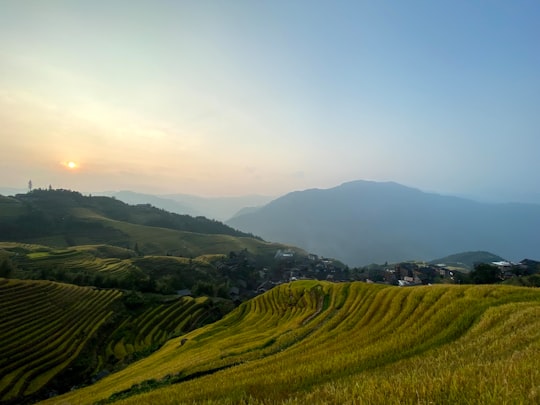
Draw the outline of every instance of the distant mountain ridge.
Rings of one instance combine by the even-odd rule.
[[[203,197],[186,194],[178,194],[154,195],[124,190],[122,191],[111,191],[92,193],[95,195],[107,196],[116,198],[129,204],[151,204],[156,207],[166,210],[173,213],[195,216],[202,216],[221,221],[227,220],[234,215],[245,206],[261,206],[271,201],[273,197],[257,195],[250,195],[234,197]]]
[[[359,180],[328,189],[311,189],[287,194],[254,211],[239,214],[225,223],[231,226],[260,236],[267,240],[289,243],[314,252],[336,258],[352,266],[417,259],[428,260],[457,252],[474,251],[485,251],[494,252],[511,260],[540,256],[540,205],[512,203],[506,204],[495,204],[481,203],[461,198],[428,193],[392,182],[374,182]]]

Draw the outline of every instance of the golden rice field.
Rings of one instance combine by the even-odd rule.
[[[411,404],[540,404],[540,290],[520,287],[486,285],[482,286],[439,285],[405,288],[359,283],[333,283],[310,281],[297,282],[279,286],[262,295],[244,303],[221,320],[169,341],[160,350],[91,386],[51,399],[47,403],[64,404],[88,404],[104,402],[147,404]]]
[[[21,279],[43,277],[43,273],[48,274],[62,268],[74,278],[79,274],[90,275],[100,275],[105,278],[121,280],[130,277],[138,279],[146,279],[153,270],[161,269],[161,275],[168,273],[177,273],[179,269],[189,268],[193,265],[201,269],[214,269],[210,263],[224,257],[224,255],[205,255],[191,259],[183,257],[165,256],[152,256],[138,257],[132,250],[108,245],[84,245],[65,248],[54,248],[38,245],[8,242],[0,242],[0,253],[9,257],[18,267],[13,271],[13,276]]]
[[[33,271],[38,271],[44,268],[60,268],[70,269],[70,271],[99,272],[110,275],[125,276],[131,272],[140,273],[142,272],[134,266],[130,259],[135,254],[127,249],[105,245],[86,245],[60,249],[56,249],[45,246],[39,245],[8,242],[0,242],[0,251],[10,252],[12,257],[25,271],[18,270],[16,276],[24,277],[26,273]],[[17,256],[12,255],[16,252]]]
[[[192,329],[194,325],[198,325],[206,323],[204,318],[208,316],[211,309],[211,300],[207,297],[183,297],[170,302],[164,302],[154,306],[150,306],[147,310],[136,316],[130,316],[122,321],[107,340],[104,353],[99,354],[105,358],[100,359],[100,363],[113,357],[118,361],[124,361],[130,354],[141,352],[163,343],[171,337]]]

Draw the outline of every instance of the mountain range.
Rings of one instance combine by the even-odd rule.
[[[460,251],[492,251],[510,260],[540,257],[540,204],[509,203],[505,204],[482,203],[462,198],[427,193],[392,182],[373,182],[360,180],[346,183],[330,189],[312,189],[289,193],[257,209],[241,212],[226,223],[232,227],[260,236],[266,240],[292,244],[307,250],[340,260],[352,266],[419,259],[430,260]]]
[[[148,204],[173,213],[221,220],[233,228],[273,241],[293,245],[316,254],[337,259],[351,266],[361,266],[372,263],[396,262],[408,260],[432,260],[462,251],[485,251],[494,252],[509,260],[518,261],[524,258],[538,258],[540,254],[540,238],[537,231],[540,226],[540,204],[514,203],[483,203],[464,198],[428,193],[392,182],[381,183],[359,180],[328,189],[313,189],[292,192],[274,200],[267,196],[215,197],[202,197],[184,194],[155,195],[126,191],[93,193],[94,196],[107,195],[129,204]]]
[[[231,197],[205,197],[186,194],[178,194],[154,195],[124,190],[125,191],[113,191],[94,193],[94,195],[110,196],[126,203],[134,205],[139,204],[151,204],[156,207],[166,210],[173,213],[195,216],[202,216],[220,221],[224,221],[230,218],[246,206],[261,206],[271,201],[274,197],[255,195],[251,195]]]

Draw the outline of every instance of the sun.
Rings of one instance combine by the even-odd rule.
[[[79,168],[79,164],[73,161],[65,161],[60,163],[67,169],[70,170],[74,170]]]

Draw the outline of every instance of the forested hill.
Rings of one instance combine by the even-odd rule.
[[[33,237],[56,232],[74,231],[79,227],[88,227],[88,220],[103,217],[113,220],[126,222],[134,224],[205,234],[219,234],[240,237],[253,235],[238,231],[218,221],[208,219],[204,217],[194,217],[187,215],[180,215],[156,208],[148,204],[142,205],[129,205],[113,198],[107,197],[85,196],[78,192],[67,190],[34,190],[25,194],[18,194],[14,197],[1,197],[0,202],[0,235],[3,240],[16,240],[22,237]]]

